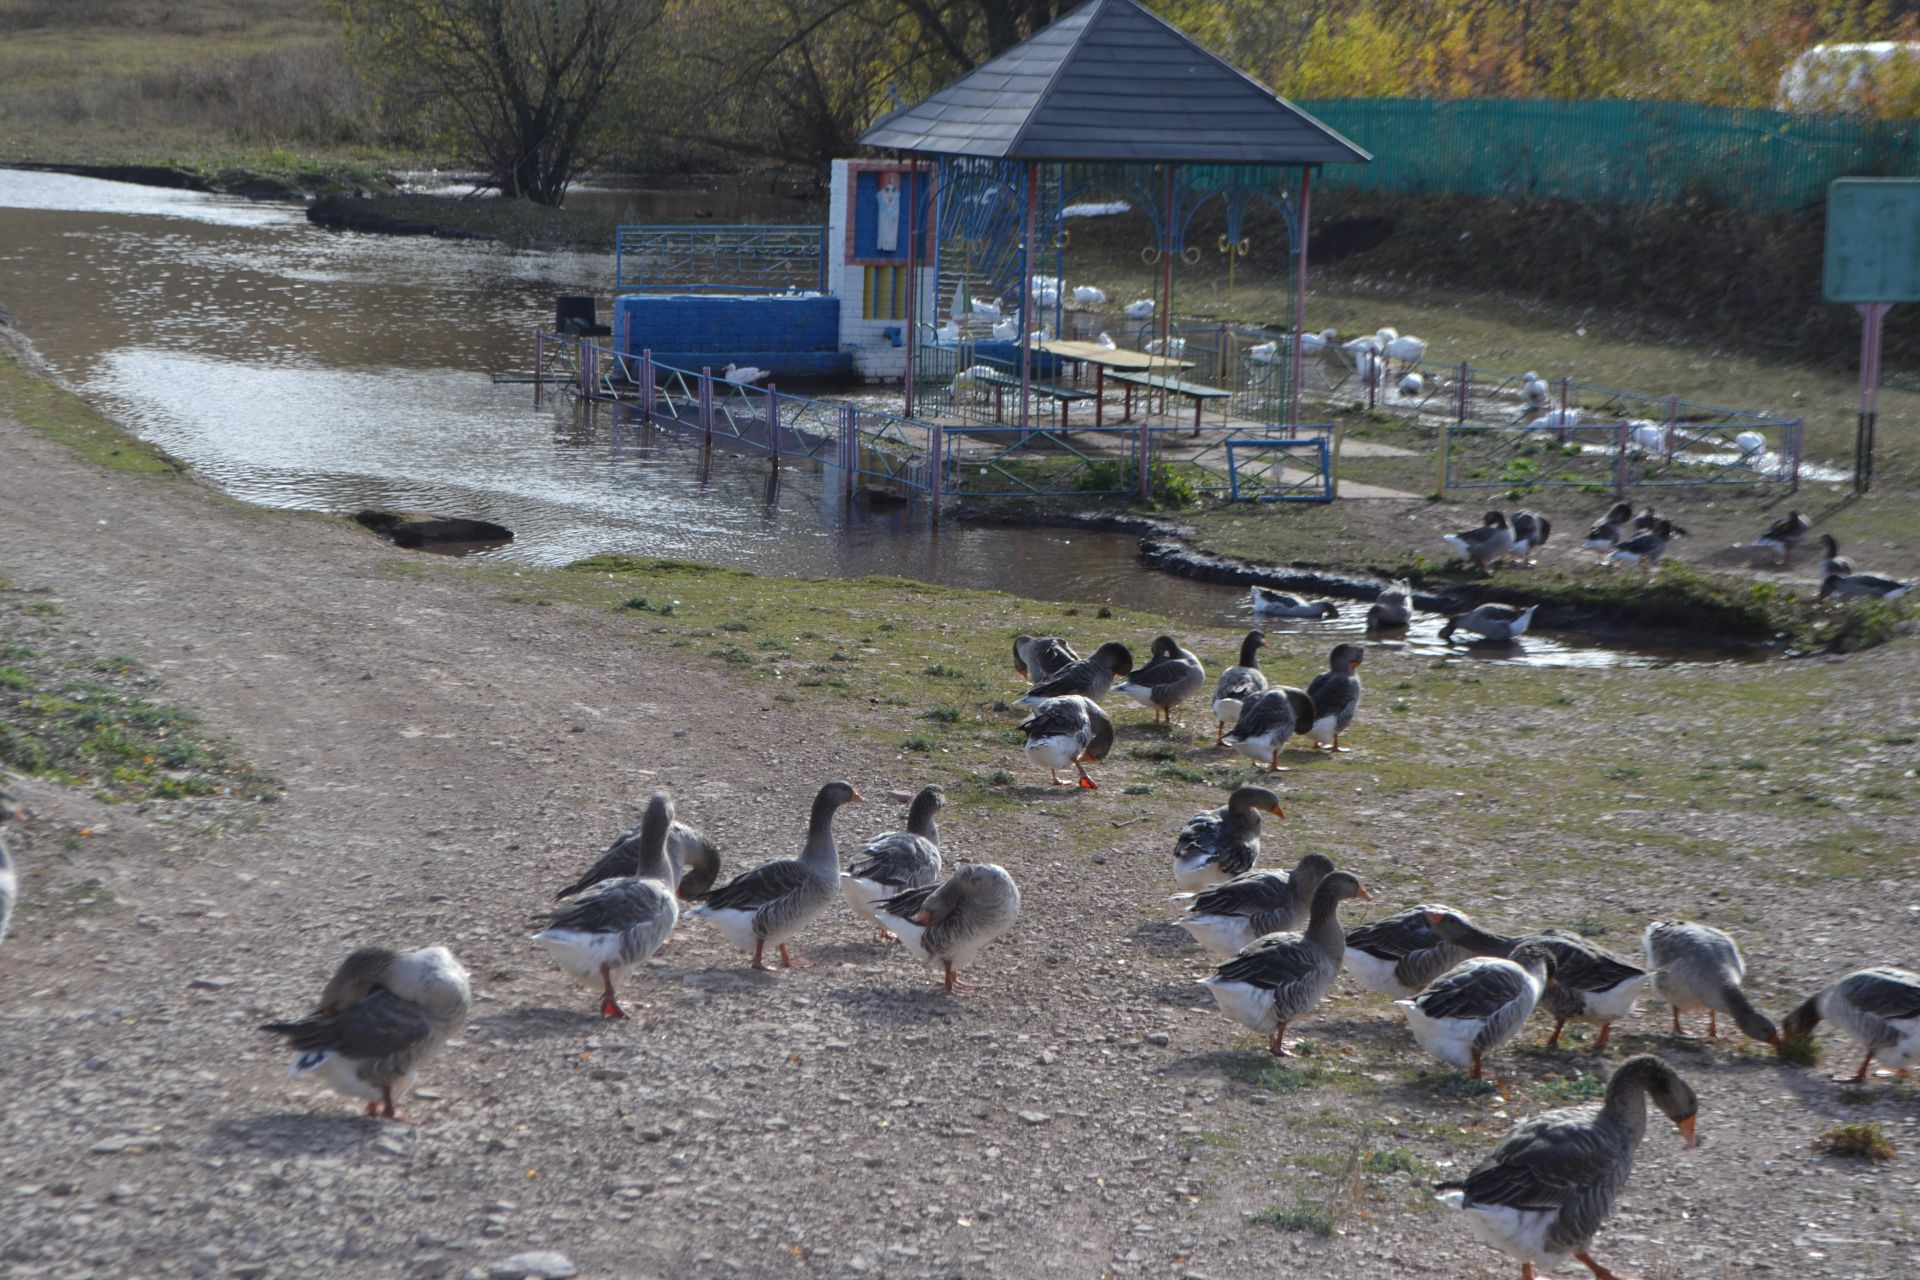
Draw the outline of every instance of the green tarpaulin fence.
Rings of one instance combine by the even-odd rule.
[[[1822,207],[1828,183],[1839,176],[1920,176],[1920,131],[1913,120],[1885,121],[1648,101],[1325,99],[1299,102],[1300,106],[1373,153],[1373,164],[1327,165],[1316,184],[1324,188],[1497,198],[1557,198],[1599,203],[1701,203],[1765,213]]]

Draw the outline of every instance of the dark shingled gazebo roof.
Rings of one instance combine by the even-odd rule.
[[[1370,154],[1240,72],[1132,0],[1091,0],[1028,39],[913,106],[884,116],[860,141],[869,146],[923,153],[1015,161],[1289,165],[1370,161]]]

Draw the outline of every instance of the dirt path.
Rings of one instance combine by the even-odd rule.
[[[1028,915],[981,965],[982,993],[958,1003],[837,909],[801,941],[819,967],[773,977],[748,973],[710,930],[688,928],[636,984],[636,1019],[610,1027],[524,938],[540,905],[663,785],[725,849],[729,871],[798,849],[807,801],[824,778],[846,775],[871,796],[921,783],[924,758],[901,756],[571,611],[517,603],[454,564],[391,550],[339,522],[243,510],[184,481],[106,477],[0,413],[0,568],[19,586],[52,587],[70,640],[138,658],[166,681],[161,697],[194,709],[287,787],[258,828],[217,839],[167,828],[36,781],[24,786],[37,817],[16,845],[26,904],[0,958],[0,1270],[9,1276],[464,1276],[534,1248],[562,1251],[587,1276],[1509,1275],[1511,1269],[1431,1210],[1425,1182],[1471,1163],[1510,1121],[1504,1101],[1406,1081],[1409,1052],[1387,1007],[1344,988],[1311,1030],[1338,1073],[1278,1072],[1191,993],[1199,966],[1166,926],[1163,812],[1135,827],[1126,796],[1046,796],[993,814],[943,814],[949,853],[1005,861],[1023,881]],[[1819,1078],[1723,1050],[1695,1073],[1709,1145],[1690,1153],[1656,1128],[1602,1259],[1665,1275],[1914,1276],[1913,1204],[1919,1107],[1910,1088],[1868,1109],[1895,1131],[1902,1158],[1879,1173],[1814,1159],[1807,1142],[1839,1112]],[[363,943],[452,946],[473,973],[478,1002],[466,1037],[424,1072],[412,1129],[359,1119],[346,1102],[294,1081],[256,1023],[305,1009],[339,956]],[[1914,887],[1910,863],[1861,918],[1831,896],[1772,936],[1780,907],[1749,887],[1759,955],[1777,963],[1816,933],[1824,956],[1896,931]],[[1352,812],[1407,856],[1388,878],[1444,880],[1455,850],[1426,841],[1434,797],[1355,797]],[[103,879],[122,907],[80,914],[50,905],[78,877]],[[847,811],[841,842],[899,824],[901,809],[882,802]],[[1113,848],[1090,859],[1062,836],[1071,823],[1113,823]],[[1247,1222],[1251,1212],[1292,1205],[1307,1214],[1289,1231]],[[1522,1059],[1513,1069],[1548,1078],[1567,1063]],[[1660,895],[1626,890],[1632,910],[1662,911]],[[1563,885],[1550,905],[1572,911],[1583,889]]]

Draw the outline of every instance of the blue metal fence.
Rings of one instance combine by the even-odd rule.
[[[637,292],[691,292],[774,293],[827,290],[828,259],[826,226],[630,226],[617,228],[614,294]]]

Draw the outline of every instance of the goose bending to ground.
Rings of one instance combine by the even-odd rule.
[[[1404,629],[1412,623],[1412,589],[1409,581],[1404,579],[1392,583],[1382,589],[1367,613],[1367,628],[1372,631]]]
[[[1262,813],[1284,818],[1278,795],[1265,787],[1245,786],[1235,789],[1225,806],[1198,814],[1187,822],[1177,838],[1173,859],[1173,876],[1177,889],[1195,891],[1226,882],[1251,870],[1260,852]]]
[[[285,1038],[296,1055],[291,1071],[295,1076],[315,1073],[336,1092],[367,1102],[367,1115],[396,1119],[395,1099],[407,1089],[414,1075],[466,1021],[472,1004],[468,973],[445,947],[433,947],[402,954],[383,947],[355,949],[341,964],[324,988],[317,1012],[300,1021],[264,1024],[259,1030]]]
[[[1188,903],[1184,914],[1175,922],[1208,952],[1228,959],[1267,934],[1297,930],[1304,920],[1318,886],[1335,868],[1330,858],[1318,853],[1304,855],[1292,871],[1251,871],[1198,891],[1175,894],[1173,900]]]
[[[1224,670],[1216,684],[1212,708],[1217,723],[1216,746],[1223,746],[1226,732],[1238,719],[1246,699],[1266,690],[1268,686],[1267,678],[1259,667],[1258,650],[1265,645],[1264,633],[1256,628],[1243,637],[1237,664]]]
[[[1283,1043],[1287,1026],[1320,1004],[1341,968],[1344,940],[1337,913],[1340,902],[1355,898],[1366,900],[1370,895],[1352,873],[1335,871],[1326,874],[1313,895],[1307,928],[1301,933],[1275,933],[1259,938],[1198,983],[1208,989],[1222,1013],[1254,1031],[1269,1033],[1269,1050],[1276,1056],[1293,1056]]]
[[[1016,704],[1035,707],[1050,699],[1078,695],[1097,701],[1109,692],[1116,677],[1130,674],[1133,670],[1132,655],[1125,645],[1118,642],[1108,642],[1101,645],[1090,658],[1074,662],[1034,685]]]
[[[1279,343],[1275,340],[1253,346],[1247,350],[1247,356],[1252,362],[1260,364],[1272,364],[1277,358],[1279,351]]]
[[[1551,531],[1551,522],[1545,517],[1525,510],[1515,511],[1510,521],[1513,537],[1512,551],[1524,565],[1531,566],[1536,562],[1532,554],[1548,541]]]
[[[1153,640],[1151,660],[1114,684],[1114,690],[1154,710],[1156,723],[1163,720],[1170,725],[1173,708],[1204,686],[1206,672],[1198,657],[1183,647],[1171,636],[1161,635]]]
[[[909,890],[931,885],[940,879],[942,867],[936,816],[944,801],[943,788],[930,784],[913,797],[905,831],[887,832],[869,841],[840,878],[842,890],[855,912],[882,930],[884,936],[891,937],[876,915],[877,904]]]
[[[1791,552],[1803,539],[1810,530],[1811,522],[1805,515],[1797,511],[1790,511],[1787,515],[1773,521],[1761,535],[1754,540],[1755,549],[1770,552],[1776,564],[1785,564]]]
[[[1102,761],[1111,750],[1114,734],[1112,721],[1098,703],[1085,696],[1068,695],[1039,701],[1033,713],[1018,726],[1026,735],[1025,758],[1048,770],[1054,785],[1070,785],[1058,775],[1060,770],[1070,767],[1077,771],[1080,788],[1097,789],[1097,785],[1086,772],[1082,763]]]
[[[1537,410],[1545,409],[1550,401],[1550,390],[1547,383],[1535,372],[1530,371],[1523,375],[1521,386],[1521,393],[1524,404],[1530,409]]]
[[[1350,727],[1359,706],[1362,690],[1357,673],[1366,652],[1359,644],[1343,643],[1334,647],[1330,654],[1328,670],[1315,677],[1306,690],[1317,714],[1311,724],[1300,727],[1300,732],[1310,734],[1316,745],[1336,753],[1346,753],[1352,749],[1339,746],[1339,733]]]
[[[1484,571],[1489,571],[1492,565],[1511,551],[1514,545],[1514,534],[1504,513],[1493,510],[1487,512],[1482,525],[1443,536],[1441,540]]]
[[[857,791],[845,781],[831,781],[821,788],[813,802],[805,845],[799,859],[778,859],[750,870],[709,893],[692,913],[714,924],[732,945],[752,952],[751,966],[757,969],[772,969],[763,959],[766,946],[776,946],[782,967],[804,967],[810,962],[789,954],[788,941],[824,910],[834,897],[840,870],[833,824],[834,816],[844,804],[863,800]]]
[[[1452,616],[1438,633],[1438,638],[1444,642],[1450,641],[1456,632],[1462,630],[1476,633],[1489,640],[1502,642],[1517,640],[1527,633],[1539,605],[1531,605],[1523,609],[1512,606],[1493,604],[1483,604],[1465,614]]]
[[[1470,1079],[1481,1079],[1483,1058],[1518,1034],[1554,974],[1552,954],[1538,944],[1522,943],[1505,958],[1477,957],[1462,961],[1412,998],[1395,1001],[1405,1011],[1410,1031],[1428,1054],[1450,1065],[1467,1070]]]
[[[1749,458],[1766,453],[1766,439],[1760,432],[1748,430],[1737,433],[1735,437],[1735,447],[1743,458]]]
[[[1633,517],[1632,503],[1619,502],[1590,527],[1583,544],[1586,549],[1605,551],[1610,550],[1622,540]]]
[[[1153,299],[1139,299],[1129,303],[1123,311],[1128,318],[1136,320],[1143,320],[1151,318],[1155,314],[1156,305]]]
[[[1654,994],[1669,1002],[1674,1035],[1684,1035],[1680,1014],[1703,1009],[1709,1012],[1708,1036],[1717,1037],[1717,1013],[1728,1012],[1743,1033],[1756,1040],[1777,1046],[1782,1042],[1774,1023],[1749,1001],[1741,987],[1746,966],[1736,943],[1729,935],[1715,928],[1686,920],[1652,922],[1642,937]]]
[[[723,371],[723,377],[726,382],[737,385],[750,385],[766,377],[768,371],[754,366],[738,366],[729,362]]]
[[[603,987],[600,1014],[609,1018],[626,1018],[615,996],[615,978],[649,960],[671,934],[679,919],[674,872],[666,854],[674,807],[666,792],[656,792],[649,801],[637,839],[634,870],[624,877],[603,882],[573,902],[555,909],[547,927],[533,938],[550,949],[565,971],[590,983],[597,976]]]
[[[1829,533],[1820,535],[1824,553],[1821,569],[1822,582],[1831,577],[1846,577],[1854,574],[1854,567],[1851,560],[1841,555],[1837,541],[1833,535]]]
[[[1834,1022],[1866,1051],[1858,1071],[1847,1081],[1863,1083],[1877,1055],[1885,1068],[1905,1077],[1911,1064],[1920,1060],[1920,974],[1886,965],[1852,972],[1804,1002],[1786,1017],[1781,1026],[1783,1040],[1808,1038],[1822,1019]]]
[[[670,883],[681,900],[694,900],[704,894],[717,880],[721,864],[719,849],[699,832],[677,819],[671,824],[666,843],[667,858],[672,870]],[[564,899],[605,881],[630,877],[638,873],[644,823],[619,834],[596,862],[579,879],[555,893],[555,899]]]
[[[1451,913],[1451,909],[1440,905],[1421,905],[1347,931],[1344,967],[1364,988],[1395,999],[1416,995],[1441,975],[1469,957],[1469,952],[1441,937],[1431,923],[1433,913]]]
[[[1546,949],[1555,961],[1555,981],[1546,988],[1541,1001],[1556,1022],[1545,1047],[1556,1048],[1566,1022],[1577,1021],[1598,1025],[1600,1031],[1592,1047],[1596,1053],[1605,1049],[1613,1023],[1632,1016],[1649,978],[1648,971],[1625,960],[1578,933],[1553,928],[1515,937],[1495,934],[1480,928],[1458,912],[1436,911],[1428,915],[1438,935],[1473,955],[1507,957],[1521,944],[1534,943]]]
[[[1244,701],[1239,718],[1223,739],[1224,744],[1255,760],[1266,764],[1269,772],[1285,772],[1290,770],[1278,762],[1279,753],[1302,725],[1311,725],[1317,716],[1312,698],[1303,690],[1289,686],[1273,686]]]
[[[1021,634],[1013,640],[1014,664],[1017,673],[1035,683],[1043,682],[1081,660],[1079,656],[1065,640],[1051,636],[1033,636]]]
[[[877,904],[876,912],[882,927],[898,936],[909,953],[943,967],[945,989],[951,994],[973,989],[958,976],[987,945],[1011,929],[1019,913],[1020,895],[1014,880],[1004,868],[995,864],[971,864],[960,869],[944,883],[912,889]]]
[[[1556,1266],[1572,1257],[1584,1264],[1598,1280],[1614,1280],[1614,1274],[1591,1257],[1592,1241],[1606,1222],[1627,1179],[1646,1129],[1648,1097],[1675,1124],[1689,1147],[1696,1145],[1697,1099],[1692,1089],[1659,1057],[1644,1055],[1626,1060],[1610,1079],[1602,1102],[1544,1112],[1517,1124],[1494,1150],[1461,1181],[1438,1183],[1440,1203],[1465,1213],[1474,1238],[1522,1262],[1522,1280],[1535,1280],[1535,1268]]]
[[[1403,397],[1418,397],[1424,394],[1427,388],[1426,379],[1418,373],[1409,372],[1397,383],[1397,391]]]
[[[1107,297],[1103,290],[1096,287],[1083,285],[1072,287],[1071,296],[1075,304],[1085,307],[1096,307],[1104,304]]]
[[[1672,537],[1684,533],[1669,520],[1657,519],[1652,526],[1619,543],[1603,557],[1603,564],[1622,563],[1629,564],[1640,563],[1651,565],[1657,563],[1664,554]]]
[[[1852,597],[1875,598],[1888,601],[1897,600],[1910,592],[1913,586],[1912,581],[1901,581],[1870,574],[1856,573],[1848,575],[1829,574],[1822,582],[1817,599],[1824,600],[1830,597]]]
[[[1299,596],[1255,584],[1250,590],[1253,611],[1257,614],[1306,618],[1329,618],[1338,616],[1339,611],[1331,601],[1323,600],[1310,602]]]

